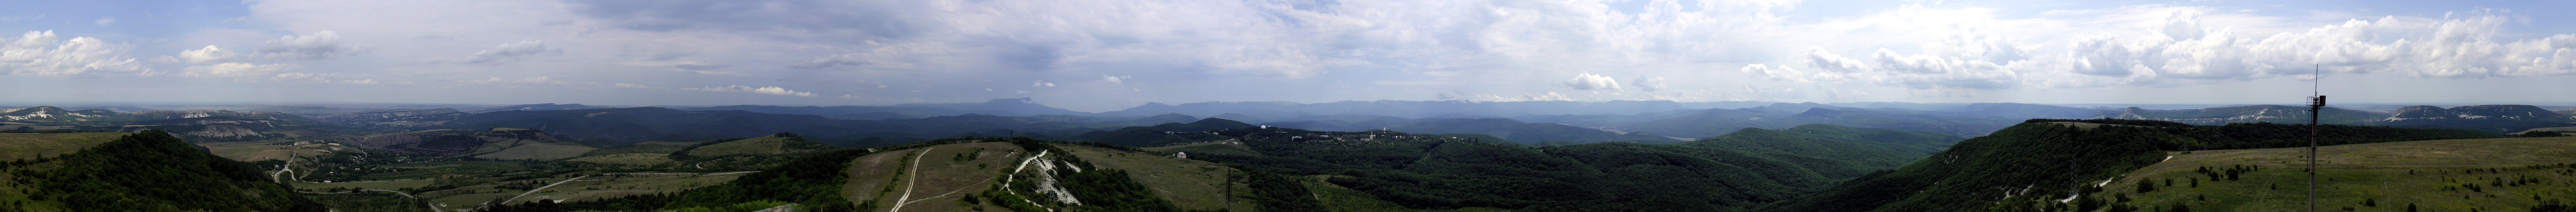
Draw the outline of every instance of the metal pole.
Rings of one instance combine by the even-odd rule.
[[[2321,135],[2320,120],[2322,115],[2321,108],[2326,105],[2326,96],[2321,95],[2321,67],[2312,67],[2313,85],[2317,87],[2312,89],[2311,105],[2311,121],[2310,125],[2311,131],[2311,145],[2309,149],[2309,166],[2307,170],[2309,177],[2308,206],[2309,212],[2316,212],[2316,192],[2317,186],[2316,182],[2318,153],[2319,139]]]
[[[2308,152],[2309,153],[2308,182],[2309,186],[2308,197],[2308,207],[2310,212],[2316,211],[2316,190],[2317,186],[2316,182],[2319,139],[2321,129],[2319,124],[2319,120],[2322,115],[2320,112],[2325,103],[2325,96],[2320,95],[2312,98],[2311,111],[2311,121],[2310,125],[2311,131],[2311,145]]]

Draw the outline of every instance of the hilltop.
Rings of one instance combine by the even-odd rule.
[[[2054,119],[2033,119],[1990,135],[1964,140],[1946,150],[1897,169],[1871,173],[1817,193],[1760,207],[1764,211],[1939,211],[2028,210],[2063,206],[2048,203],[2063,199],[2097,198],[2074,195],[2101,188],[2098,183],[2159,162],[2171,151],[2292,147],[2306,145],[2306,126],[2260,123],[2210,126],[2161,121],[2105,119],[2074,120]],[[2494,134],[2463,130],[2325,125],[2323,144],[2352,144],[2468,138],[2493,138]],[[2056,122],[2094,123],[2090,128]]]
[[[2354,209],[2373,211],[2539,211],[2541,203],[2569,201],[2564,193],[2576,187],[2568,173],[2576,171],[2576,137],[2551,137],[2547,138],[2501,138],[2415,141],[2325,146],[2319,148],[2318,197],[2321,210]],[[2305,148],[2256,149],[2168,152],[2172,159],[2122,174],[2090,197],[2112,196],[2121,198],[2101,198],[2098,202],[2142,208],[2186,208],[2204,211],[2295,211],[2304,209],[2307,174],[2299,171],[2307,165]]]
[[[187,210],[233,211],[326,211],[323,205],[296,194],[286,186],[274,183],[254,165],[215,156],[163,131],[143,131],[135,133],[81,133],[35,134],[0,133],[0,146],[14,153],[22,151],[39,155],[18,155],[0,166],[0,185],[0,199],[14,199],[3,204],[10,208],[38,211],[103,211],[136,210],[174,211]],[[58,154],[67,150],[77,150],[77,154]]]

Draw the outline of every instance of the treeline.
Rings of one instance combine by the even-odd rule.
[[[48,160],[59,162],[59,167],[47,170],[16,169],[13,175],[22,177],[19,184],[35,185],[30,199],[63,203],[71,211],[328,211],[325,206],[296,194],[287,186],[273,182],[254,165],[215,156],[162,131],[146,130],[70,154]]]
[[[2150,127],[2145,129],[2184,137],[2190,139],[2157,145],[2159,149],[2170,151],[2304,147],[2310,144],[2311,127],[2303,124],[2249,123],[2231,123],[2223,125],[2192,125],[2166,121],[2109,119],[2030,119],[2024,123],[2070,122],[2126,125]],[[2488,132],[2454,129],[2405,128],[2378,126],[2320,125],[2315,133],[2318,145],[2336,145],[2425,140],[2495,138],[2501,136]]]
[[[2303,125],[2263,123],[2236,123],[2214,126],[2191,125],[2164,121],[2103,119],[2034,119],[1983,137],[1973,138],[1901,169],[1871,173],[1818,193],[1761,207],[1762,211],[2045,211],[2107,207],[2117,210],[2128,205],[2070,204],[2055,202],[2072,193],[2093,193],[2101,190],[2092,183],[2161,161],[2166,151],[2300,147],[2307,146],[2310,129]],[[2330,145],[2445,139],[2494,138],[2495,134],[2464,130],[2335,125],[2322,125],[2319,144]],[[2212,179],[2229,179],[2255,169],[2251,167],[2219,167],[2195,171]],[[2047,122],[2073,122],[2107,124],[2089,129]]]
[[[1191,158],[1233,164],[1255,173],[1276,173],[1280,176],[1265,177],[1253,174],[1255,193],[1284,185],[1288,176],[1330,175],[1326,182],[1358,190],[1405,207],[1421,209],[1449,209],[1474,207],[1545,211],[1742,211],[1766,202],[1782,200],[1825,188],[1837,179],[1855,177],[1861,170],[1822,171],[1845,174],[1824,174],[1818,170],[1853,166],[1846,162],[1785,154],[1761,154],[1721,149],[1671,145],[1655,145],[1618,142],[1532,148],[1440,136],[1384,131],[1352,132],[1327,132],[1287,129],[1230,130],[1245,136],[1245,144],[1263,155],[1195,155]],[[1270,208],[1292,209],[1309,207],[1295,198],[1275,198],[1280,202]],[[1275,189],[1266,191],[1282,194],[1301,193]]]

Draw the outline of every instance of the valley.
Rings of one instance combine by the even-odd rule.
[[[2259,106],[2119,112],[2032,104],[1868,104],[1904,107],[1858,108],[1812,103],[1773,103],[1738,109],[1681,109],[1625,115],[1517,114],[1473,115],[1455,112],[1407,119],[1400,113],[1353,113],[1286,117],[1227,112],[1204,117],[1174,113],[1133,117],[1070,113],[1007,99],[990,102],[892,107],[785,107],[744,105],[723,107],[795,114],[723,110],[540,104],[465,110],[442,108],[373,110],[294,107],[298,112],[353,111],[346,114],[306,116],[276,112],[84,112],[38,107],[23,117],[85,117],[80,119],[24,119],[9,123],[21,130],[76,131],[173,130],[211,156],[260,166],[259,175],[325,207],[365,211],[651,211],[685,209],[798,207],[822,210],[988,211],[1105,210],[1190,211],[1590,211],[1667,210],[1694,211],[1841,211],[1807,206],[1807,201],[1869,201],[1854,186],[1936,179],[1944,173],[1908,171],[1934,158],[1947,164],[1964,159],[2004,157],[1961,152],[1992,151],[1994,140],[2041,138],[2026,126],[2081,126],[2075,131],[2141,131],[2149,134],[2104,134],[2115,137],[2151,135],[2130,146],[2075,147],[2170,151],[2178,160],[2166,163],[2124,162],[2108,155],[2073,156],[2115,165],[2078,175],[2111,178],[2113,171],[2132,169],[2152,178],[2192,175],[2169,167],[2223,161],[2266,168],[2281,158],[2265,155],[2295,138],[2275,132],[2295,126],[2264,123],[2302,117]],[[2550,131],[2562,113],[2518,113],[2524,116],[2481,116],[2491,109],[2434,110],[2411,107],[2391,115],[2356,110],[2346,122],[2409,121],[2408,128],[2335,125],[2329,144],[2389,145],[2424,139],[2497,137],[2508,126],[2535,126],[2520,131]],[[2135,185],[2116,183],[2080,188],[2109,205],[2155,208],[2177,204],[2206,208],[2269,204],[2282,196],[2214,184],[2206,189],[2160,188],[2163,193],[2133,193]],[[12,158],[70,154],[84,146],[121,134],[112,133],[26,133],[0,145]],[[1659,111],[1677,104],[1626,102],[1563,106]],[[2428,208],[2514,208],[2509,205],[2393,199]],[[1964,203],[1957,200],[1906,198],[1878,210]],[[2386,174],[2382,168],[2327,169],[2359,181]],[[2034,199],[2050,189],[2026,183],[2033,190],[2002,193]],[[2475,166],[2499,168],[2552,164],[2525,161]],[[2211,192],[2259,192],[2251,196],[2202,197]],[[826,174],[788,167],[846,167]],[[1203,105],[1180,111],[1225,112]],[[1906,190],[1907,182],[1870,187]],[[2272,180],[2276,172],[2242,172]],[[2547,172],[2528,167],[2515,177]],[[2493,176],[2449,176],[2493,181]],[[2520,178],[2528,184],[2554,179]],[[1215,117],[1268,121],[1259,124]]]

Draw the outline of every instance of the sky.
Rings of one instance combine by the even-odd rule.
[[[1636,100],[1826,102],[2232,104],[2300,104],[2311,92],[2332,96],[2337,103],[2567,103],[2576,81],[2576,12],[2576,1],[1994,1],[1783,0],[1431,1],[1409,0],[682,0],[660,1],[558,0],[423,1],[407,0],[90,1],[0,0],[0,83],[8,90],[1,102],[351,102],[499,104],[572,103],[607,105],[869,105],[970,102],[1013,97],[1077,111],[1112,111],[1154,102],[1257,101],[1326,102],[1356,100],[1577,101]]]

